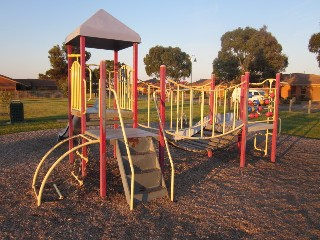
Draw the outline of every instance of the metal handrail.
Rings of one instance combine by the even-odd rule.
[[[156,107],[157,113],[158,115],[160,128],[163,134],[164,142],[165,142],[166,148],[170,162],[171,168],[171,191],[170,198],[172,202],[174,199],[174,179],[175,175],[174,170],[174,165],[172,157],[170,151],[169,146],[165,133],[165,129],[163,128],[163,124],[160,116],[160,112],[158,107],[158,103],[157,99],[156,94],[158,91],[156,91],[153,93],[153,97]]]
[[[128,159],[130,164],[130,168],[132,176],[131,181],[131,187],[130,206],[130,210],[133,210],[134,198],[134,187],[135,173],[132,159],[131,155],[127,138],[126,134],[122,117],[118,99],[117,94],[115,90],[110,88],[106,88],[107,91],[111,91],[113,93],[117,108],[119,119],[124,140],[126,149],[128,155]]]

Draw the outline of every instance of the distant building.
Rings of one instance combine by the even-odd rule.
[[[37,79],[13,79],[9,77],[2,75],[0,75],[0,91],[31,91],[52,90],[58,90],[58,87],[55,80]]]
[[[46,90],[58,90],[58,87],[55,80],[39,79],[13,79],[18,83],[16,89],[20,91],[23,90]]]
[[[14,91],[16,90],[16,86],[17,82],[14,80],[6,76],[2,75],[0,75],[0,91]]]
[[[282,76],[281,87],[281,97],[285,99],[294,97],[299,100],[305,100],[320,101],[320,75],[311,74],[297,73],[293,73],[291,74],[283,74]]]

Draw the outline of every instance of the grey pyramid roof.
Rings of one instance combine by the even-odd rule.
[[[73,32],[67,36],[65,40],[65,44],[69,44],[73,46],[80,46],[80,36],[86,36],[86,47],[99,49],[112,50],[121,50],[130,47],[135,43],[140,43],[141,41],[140,35],[131,29],[114,17],[102,9],[101,9],[91,17],[77,28]]]

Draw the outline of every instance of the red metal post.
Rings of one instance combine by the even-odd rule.
[[[81,85],[80,83],[81,89],[81,132],[83,135],[86,131],[86,97],[85,80],[86,76],[85,75],[85,71],[86,67],[85,62],[85,38],[84,36],[80,36],[80,55],[81,75]],[[86,162],[85,158],[87,158],[87,148],[86,146],[82,148],[82,154],[84,159],[82,159],[82,176],[86,176],[87,173],[86,168]],[[83,137],[82,142],[83,143],[87,142],[86,141]]]
[[[117,94],[118,92],[118,51],[114,51],[114,89],[116,92]],[[117,108],[115,99],[114,101],[114,106],[115,110]],[[116,126],[115,127],[116,129]]]
[[[280,89],[280,80],[281,74],[277,72],[276,77],[275,93],[274,102],[274,116],[273,127],[272,136],[271,155],[271,162],[275,162],[276,160],[276,144],[277,138],[278,124],[279,112],[278,105],[279,107]]]
[[[100,150],[99,148],[100,154],[100,196],[102,197],[106,197],[106,99],[106,65],[105,61],[101,61],[100,63],[100,67],[99,98],[99,104],[100,126]]]
[[[165,108],[166,94],[165,96],[166,88],[165,90],[166,82],[166,67],[165,65],[161,65],[160,68],[160,116],[162,124],[162,129],[160,126],[159,129],[159,162],[162,170],[164,170],[164,150],[165,146],[164,137],[164,132],[161,130],[165,128]]]
[[[68,56],[68,115],[69,133],[69,137],[72,137],[73,135],[74,128],[73,127],[72,107],[71,104],[71,67],[74,59]],[[69,155],[69,161],[72,165],[74,162],[74,154],[72,151]],[[72,47],[71,45],[67,45],[67,53],[68,55],[72,53]],[[73,147],[73,140],[69,140],[69,149],[70,151]]]
[[[133,123],[133,128],[137,128],[138,126],[138,93],[137,89],[138,77],[138,43],[134,43],[133,46]]]
[[[242,116],[243,108],[244,98],[243,100],[244,92],[244,87],[242,83],[240,90],[240,96],[239,94],[240,100],[239,98],[240,102],[240,106],[239,117],[243,122]],[[238,141],[237,145],[240,152],[241,154],[241,145],[242,133],[239,133],[238,136]],[[245,77],[243,74],[241,77],[241,82],[243,83],[245,81]]]
[[[241,90],[241,95],[240,100],[241,98],[241,105],[240,103],[241,109],[241,117],[243,124],[241,136],[241,143],[240,162],[240,167],[244,167],[245,165],[246,151],[246,144],[248,117],[247,118],[248,112],[248,98],[249,78],[249,72],[246,72],[244,78],[242,76],[241,80],[243,84]]]
[[[210,107],[210,123],[212,126],[213,122],[213,115],[215,110],[214,107],[214,97],[215,83],[216,79],[215,74],[212,74],[211,77],[211,84],[210,101],[209,103]]]
[[[117,94],[118,92],[118,51],[115,50],[114,53],[114,89]],[[114,146],[114,158],[116,158],[116,146]],[[114,109],[117,109],[117,105],[115,99],[114,102]],[[114,127],[115,129],[118,128],[118,124],[114,124]],[[116,117],[115,120],[117,119]]]
[[[214,74],[211,74],[211,89],[209,99],[210,115],[210,123],[212,126],[213,122],[213,117],[215,109],[214,108],[214,94],[215,84],[216,78]],[[207,151],[207,154],[210,159],[213,155],[213,153],[212,149],[211,149]]]

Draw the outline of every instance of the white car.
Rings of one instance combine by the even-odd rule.
[[[265,92],[263,90],[257,89],[249,89],[249,97],[248,99],[252,101],[257,100],[263,100],[265,95]]]
[[[251,100],[251,101],[264,99],[265,93],[263,90],[259,89],[250,88],[249,91],[249,95],[248,99]],[[240,88],[235,88],[232,94],[232,101],[235,102],[235,101],[240,99]]]

